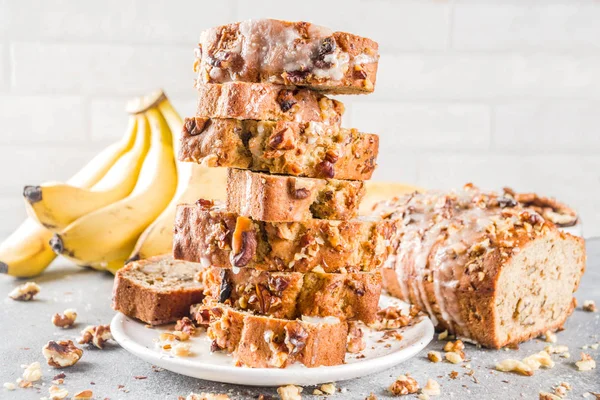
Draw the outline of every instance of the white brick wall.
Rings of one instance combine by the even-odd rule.
[[[600,2],[592,0],[517,1],[489,0],[355,0],[337,1],[307,0],[296,6],[288,6],[277,0],[166,1],[118,0],[95,2],[76,0],[0,0],[0,219],[0,238],[17,226],[24,214],[21,197],[22,185],[67,178],[95,152],[121,136],[128,122],[123,107],[128,98],[163,86],[183,115],[192,115],[194,108],[191,65],[193,48],[201,29],[240,19],[266,17],[309,21],[371,37],[379,42],[382,55],[376,93],[370,96],[347,96],[342,99],[347,106],[346,125],[381,134],[381,151],[376,179],[399,180],[430,187],[456,187],[470,180],[487,189],[509,185],[521,190],[534,190],[569,201],[582,212],[587,235],[600,235],[600,111]]]

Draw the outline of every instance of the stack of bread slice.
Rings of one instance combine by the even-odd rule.
[[[344,105],[326,95],[368,93],[373,91],[378,61],[378,45],[371,40],[346,33],[336,32],[304,22],[295,23],[275,20],[253,20],[213,28],[202,34],[195,64],[199,99],[195,117],[186,119],[181,139],[180,160],[228,168],[226,205],[204,200],[179,206],[174,227],[174,258],[200,264],[205,267],[200,276],[206,298],[192,308],[192,316],[197,323],[206,325],[215,350],[233,353],[236,364],[251,367],[284,367],[297,361],[309,367],[343,364],[345,357],[349,321],[374,322],[382,285],[378,268],[387,257],[390,232],[387,222],[358,218],[358,209],[365,190],[363,181],[370,178],[375,168],[379,142],[376,135],[340,128]]]

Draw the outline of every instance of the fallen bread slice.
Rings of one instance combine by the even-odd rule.
[[[261,221],[289,222],[294,221],[304,221],[313,218],[333,220],[349,220],[357,216],[360,203],[365,193],[364,182],[360,181],[309,178],[266,174],[247,170],[233,169],[228,169],[227,182],[227,209],[235,213]]]
[[[187,161],[219,167],[232,167],[287,175],[354,180],[369,180],[375,169],[379,146],[378,135],[361,133],[354,129],[345,129],[317,122],[301,123],[290,121],[265,121],[226,119],[209,119],[196,117],[186,118],[180,141],[181,145],[178,156],[181,161]]]
[[[233,354],[234,363],[238,366],[257,368],[283,368],[299,362],[307,367],[329,366],[342,364],[345,358],[348,329],[347,323],[335,317],[318,318],[314,317],[306,317],[296,320],[288,320],[256,315],[249,312],[236,310],[223,304],[208,302],[204,304],[198,304],[191,307],[191,315],[196,323],[202,325],[208,324],[207,334],[213,341],[213,348]]]
[[[379,203],[374,212],[387,219],[397,221],[396,234],[392,241],[394,250],[382,269],[384,287],[390,294],[412,303],[428,313],[437,327],[492,348],[498,348],[518,343],[562,328],[567,317],[572,313],[575,303],[573,295],[577,288],[585,268],[586,253],[583,240],[560,231],[533,210],[522,206],[511,197],[482,192],[468,184],[463,191],[418,193]]]
[[[173,322],[189,314],[190,305],[200,302],[204,298],[202,285],[194,279],[202,268],[199,264],[175,260],[169,255],[153,257],[145,260],[130,262],[116,273],[113,290],[112,308],[130,317],[135,318],[152,325],[158,325]]]
[[[243,310],[251,311],[257,314],[286,319],[293,319],[308,316],[322,317],[332,316],[345,320],[358,320],[368,323],[375,321],[377,315],[379,298],[381,290],[381,276],[378,272],[372,273],[358,273],[336,274],[309,272],[305,274],[297,272],[276,272],[262,271],[244,268],[235,274],[232,269],[210,267],[200,272],[198,277],[205,289],[204,293],[207,297]]]
[[[178,205],[174,229],[174,258],[224,268],[241,267],[273,271],[308,272],[313,270],[323,272],[363,272],[375,271],[387,256],[389,251],[388,240],[391,236],[392,223],[388,221],[361,219],[338,221],[314,219],[300,222],[263,222],[229,212],[221,205],[214,205],[211,201],[200,200],[195,204]]]
[[[304,22],[292,22],[268,19],[258,19],[239,22],[212,28],[202,32],[193,69],[198,73],[198,83],[222,83],[231,81],[262,82],[299,86],[334,94],[350,94],[371,93],[374,89],[379,56],[377,43],[372,40],[343,32],[333,32],[327,28]]]
[[[284,120],[302,122],[314,121],[336,126],[340,125],[341,117],[344,112],[343,103],[307,89],[291,89],[278,85],[257,83],[231,82],[222,84],[210,84],[197,86],[198,100],[196,116],[203,118],[223,118],[263,120]],[[189,129],[192,133],[201,131],[202,127],[197,124],[193,129]]]

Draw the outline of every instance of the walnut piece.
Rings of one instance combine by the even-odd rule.
[[[81,391],[75,394],[73,398],[75,400],[85,400],[92,399],[93,397],[93,392],[90,390],[83,390],[85,391]]]
[[[68,395],[68,391],[64,388],[54,385],[53,385],[49,387],[49,391],[50,399],[53,400],[61,400],[67,397]]]
[[[458,364],[464,361],[464,359],[462,355],[463,353],[454,352],[450,351],[445,353],[445,357],[447,361],[454,364]]]
[[[173,345],[172,344],[171,353],[172,354],[178,357],[186,357],[191,355],[191,345],[188,343],[177,343]]]
[[[548,330],[544,334],[546,343],[547,342],[552,343],[556,343],[557,341],[557,335],[552,332]]]
[[[539,392],[539,400],[562,400],[562,397],[556,395],[551,393],[545,392]]]
[[[52,322],[55,326],[63,328],[69,328],[73,326],[77,317],[76,311],[72,309],[66,309],[62,314],[56,313],[52,318]]]
[[[364,332],[357,322],[353,321],[349,323],[349,330],[347,340],[347,351],[350,353],[358,353],[366,348],[366,341],[364,336]]]
[[[22,376],[25,381],[30,382],[34,382],[40,380],[42,376],[42,372],[40,363],[38,362],[34,362],[28,365],[23,365],[24,369]]]
[[[330,395],[334,394],[336,390],[336,386],[335,383],[329,383],[321,385],[320,390],[325,394]]]
[[[419,311],[418,307],[411,306],[409,310],[404,310],[395,306],[391,306],[381,309],[377,312],[377,320],[368,326],[376,330],[397,329],[412,324]]]
[[[366,400],[378,400],[376,395],[374,393],[370,393],[365,399]]]
[[[9,293],[9,297],[14,300],[19,301],[29,301],[33,299],[35,295],[40,292],[40,286],[33,282],[28,282],[24,284],[16,287]]]
[[[290,356],[298,353],[305,347],[308,336],[308,332],[299,324],[286,324],[284,329],[286,334],[284,341],[288,349]]]
[[[285,385],[287,386],[282,386],[277,388],[277,392],[282,400],[301,400],[301,393],[303,389],[303,388],[298,386],[292,385]]]
[[[543,366],[547,368],[553,368],[555,364],[553,360],[551,359],[549,354],[545,350],[540,352],[536,353],[525,358],[521,361],[529,366],[532,370],[536,370]]]
[[[206,393],[204,392],[199,394],[191,393],[187,396],[186,397],[180,396],[179,396],[178,400],[228,400],[230,399],[228,395],[226,394],[220,394]]]
[[[544,351],[548,353],[549,354],[560,354],[568,352],[569,350],[567,346],[561,345],[553,346],[549,345],[544,348]]]
[[[435,351],[431,351],[429,352],[428,352],[427,356],[430,361],[436,363],[440,362],[442,360],[440,352]]]
[[[78,340],[78,344],[92,344],[96,347],[100,349],[104,348],[106,341],[112,339],[109,325],[90,326],[81,331],[81,336]]]
[[[597,307],[594,301],[592,300],[585,300],[583,304],[583,310],[589,312],[598,312]]]
[[[502,361],[495,366],[496,370],[503,372],[515,372],[522,375],[528,376],[532,376],[534,373],[530,366],[521,361],[512,359],[507,359]]]
[[[232,257],[231,262],[234,267],[245,267],[254,256],[256,252],[257,244],[256,234],[253,228],[251,219],[243,216],[238,216],[236,222],[236,226],[232,236],[232,241],[231,245],[232,251]]]
[[[465,347],[464,348],[464,344],[461,340],[457,340],[454,342],[450,341],[445,344],[444,349],[445,352],[453,352],[458,354],[463,360],[465,359],[465,355],[463,351]]]
[[[422,389],[422,393],[428,396],[437,396],[441,394],[441,391],[440,386],[438,382],[432,379],[428,379],[427,383],[426,384]]]
[[[71,366],[77,363],[80,359],[82,357],[83,351],[75,346],[71,340],[64,340],[62,341],[49,341],[42,350],[43,354],[47,361],[48,365],[58,368],[62,368]]]
[[[582,352],[581,355],[581,360],[575,363],[579,371],[588,371],[596,368],[596,363],[594,359],[588,354]]]
[[[14,383],[10,382],[5,382],[3,385],[4,389],[9,390],[7,391],[12,391],[16,390],[16,385]]]
[[[189,336],[193,336],[196,332],[196,328],[194,324],[191,319],[187,317],[183,317],[183,318],[177,321],[174,330],[177,331],[183,332],[189,335]]]
[[[419,385],[418,385],[417,381],[408,374],[404,375],[400,375],[397,379],[389,388],[390,392],[395,395],[403,395],[416,393],[419,389]]]

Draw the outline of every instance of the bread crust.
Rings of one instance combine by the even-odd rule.
[[[198,133],[196,118],[186,118],[180,141],[181,145],[178,157],[182,161],[206,164],[216,167],[230,167],[297,176],[354,180],[369,180],[375,169],[379,146],[379,136],[372,134],[360,133],[354,129],[345,129],[316,122],[302,123],[291,121],[263,121],[227,119],[215,119],[198,121],[203,126]]]
[[[397,221],[397,235],[392,241],[395,249],[382,270],[384,288],[392,295],[417,305],[429,314],[438,328],[477,342],[486,347],[497,348],[515,344],[560,328],[573,310],[572,295],[576,290],[585,267],[585,250],[583,240],[561,232],[535,212],[506,197],[480,192],[471,186],[463,193],[432,193],[407,196],[376,207],[376,213]],[[536,298],[536,293],[551,293],[550,283],[541,280],[531,292],[518,292],[521,283],[533,279],[527,276],[514,277],[519,281],[501,283],[502,275],[523,267],[527,260],[519,260],[520,254],[535,254],[536,245],[546,255],[546,259],[555,257],[543,249],[549,248],[563,255],[572,275],[562,277],[574,283],[563,298],[554,301]],[[516,299],[523,298],[523,304],[541,304],[543,315],[539,312],[530,321],[518,319],[519,302],[507,322],[515,325],[514,329],[502,328],[507,317],[501,313],[500,305],[511,300],[500,296],[513,295]],[[544,262],[529,261],[535,264],[530,274],[545,267]],[[548,274],[556,273],[553,265],[548,264]],[[547,309],[553,308],[551,313],[545,313],[544,304]]]
[[[308,272],[316,269],[327,273],[342,272],[364,272],[375,271],[387,256],[389,251],[387,240],[391,237],[392,222],[380,221],[360,219],[345,221],[337,221],[313,219],[300,222],[267,222],[255,221],[224,210],[222,206],[197,204],[178,205],[174,230],[174,258],[224,268],[241,267],[273,271]],[[252,245],[232,252],[233,240],[244,232],[247,232],[247,239],[252,241]],[[247,229],[242,232],[236,229],[238,221],[243,222],[247,220]],[[242,257],[245,261],[233,266],[232,259]]]
[[[249,310],[255,313],[285,319],[293,319],[305,316],[325,317],[332,316],[345,320],[359,320],[369,324],[376,319],[381,288],[381,276],[378,272],[370,273],[329,274],[325,273],[272,272],[255,270],[244,268],[235,274],[231,269],[223,269],[210,267],[199,273],[199,279],[204,287],[206,297],[232,306],[237,309]]]
[[[209,338],[213,339],[213,347],[233,354],[235,365],[256,368],[284,368],[296,362],[303,364],[307,367],[329,366],[342,364],[345,358],[348,327],[346,322],[330,317],[319,323],[309,322],[301,320],[287,320],[255,315],[248,312],[239,311],[222,304],[209,303],[192,306],[191,313],[193,319],[200,324],[209,324],[207,331]]]
[[[159,325],[173,322],[189,314],[190,305],[200,302],[204,298],[203,287],[193,279],[201,269],[200,265],[187,262],[174,260],[170,255],[153,257],[145,260],[131,262],[117,272],[115,277],[112,296],[112,308],[128,316],[152,325]],[[161,288],[147,282],[157,283],[166,276],[174,282],[170,287]]]
[[[379,56],[377,43],[372,40],[343,32],[333,32],[328,29],[305,22],[292,22],[268,19],[244,21],[212,28],[202,33],[194,65],[194,71],[198,73],[197,81],[202,84],[211,83],[222,83],[231,81],[266,82],[292,86],[303,86],[308,88],[333,94],[352,94],[369,93],[374,90]]]
[[[339,126],[344,112],[344,107],[342,103],[310,90],[297,88],[292,89],[278,85],[258,83],[230,82],[231,83],[197,85],[198,100],[196,116],[204,118],[230,118],[244,120],[281,120],[305,122],[313,121],[335,126]]]
[[[240,215],[247,216],[258,221],[279,222],[305,221],[314,218],[332,220],[349,220],[357,216],[360,203],[365,193],[363,181],[354,181],[283,176],[279,175],[272,175],[237,169],[228,169],[227,186],[227,209]]]

